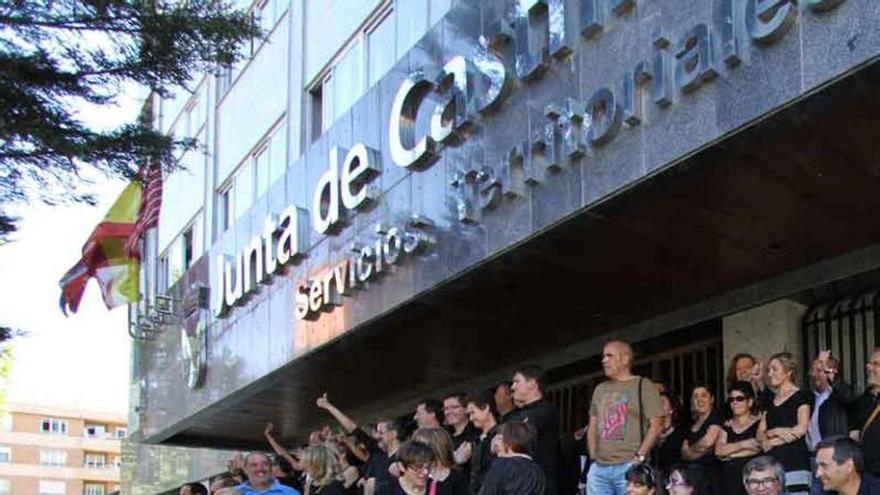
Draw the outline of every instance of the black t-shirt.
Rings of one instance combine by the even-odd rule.
[[[483,439],[477,436],[472,446],[472,453],[469,466],[470,470],[470,480],[469,487],[471,495],[476,495],[482,486],[483,480],[491,465],[496,456],[491,451],[491,444],[497,433],[497,426],[491,429]]]
[[[379,495],[408,495],[406,491],[401,487],[398,477],[390,477],[389,483],[388,483],[380,489],[377,489],[376,494]],[[428,491],[426,488],[425,494],[428,495]]]
[[[747,462],[756,456],[740,457],[721,462],[720,481],[721,495],[747,495],[742,478],[743,468]],[[739,433],[729,426],[722,426],[723,430],[726,432],[728,444],[736,443],[742,441],[756,438],[756,436],[760,421],[755,421],[751,426]]]
[[[880,480],[868,475],[862,478],[859,488],[858,495],[880,495]],[[822,495],[838,495],[838,492],[834,491],[823,491]]]
[[[453,446],[453,450],[457,450],[464,442],[472,442],[479,437],[479,432],[469,421],[460,434],[456,435],[452,429],[450,429],[450,434],[452,438]]]
[[[511,457],[497,458],[492,464],[484,479],[482,487],[479,493],[474,495],[542,495],[547,492],[544,470],[538,464],[527,458],[517,456]]]
[[[334,481],[329,484],[321,487],[312,484],[309,489],[310,495],[348,495],[348,492],[340,481]]]
[[[865,469],[876,477],[880,478],[880,415],[871,422],[865,433],[861,443],[865,461]],[[850,418],[850,430],[861,431],[877,406],[880,405],[880,393],[877,394],[867,391],[859,397],[853,405]]]
[[[517,409],[509,415],[508,421],[519,421],[531,423],[537,431],[536,449],[533,455],[535,462],[543,468],[546,480],[546,495],[558,495],[557,486],[557,478],[559,474],[559,455],[560,449],[558,412],[554,406],[545,400],[541,399]]]
[[[685,436],[684,437],[685,426],[678,425],[664,437],[662,435],[656,443],[651,455],[652,464],[656,467],[663,473],[668,473],[671,466],[682,462],[681,450]]]
[[[766,407],[766,424],[767,430],[780,427],[787,428],[795,427],[798,423],[798,409],[803,405],[810,406],[812,399],[806,391],[799,389],[778,406],[771,401]],[[767,452],[782,464],[786,471],[810,471],[809,455],[804,436],[796,441],[775,447]]]
[[[687,429],[684,433],[684,437],[688,442],[692,446],[701,440],[707,434],[710,427],[714,425],[721,426],[721,417],[717,412],[713,411],[695,432],[692,426]],[[716,464],[717,460],[712,450],[711,450],[700,457],[690,462],[707,466],[712,466]]]
[[[437,482],[436,495],[469,495],[468,486],[469,479],[460,469],[452,469],[449,475],[444,480]],[[430,479],[429,481],[429,489],[430,487]]]
[[[388,456],[379,446],[377,441],[358,426],[352,433],[358,441],[364,444],[369,454],[367,461],[359,469],[361,477],[365,479],[375,478],[376,482],[376,491],[389,482],[390,475],[389,470],[390,462]]]

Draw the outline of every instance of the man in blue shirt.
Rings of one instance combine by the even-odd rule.
[[[243,495],[301,495],[297,490],[281,484],[272,477],[271,459],[265,453],[259,452],[252,452],[245,457],[245,463],[244,470],[248,477],[248,481],[238,487]]]

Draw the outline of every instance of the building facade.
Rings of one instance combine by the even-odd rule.
[[[160,227],[149,236],[142,303],[130,310],[134,349],[130,424],[138,444],[131,448],[137,467],[122,484],[133,493],[159,493],[223,470],[222,449],[263,448],[262,427],[272,420],[291,443],[326,420],[313,402],[324,391],[361,420],[406,411],[421,397],[492,384],[526,361],[550,368],[550,395],[571,431],[584,424],[591,386],[602,377],[598,359],[603,341],[614,335],[635,343],[640,371],[684,394],[694,381],[712,381],[720,391],[729,357],[744,350],[762,358],[786,349],[807,360],[824,347],[843,357],[845,378],[863,386],[866,355],[877,343],[873,314],[880,259],[880,229],[871,218],[880,199],[876,158],[880,145],[871,133],[880,119],[874,92],[880,79],[880,4],[872,0],[303,0],[267,0],[248,5],[268,36],[253,43],[243,64],[202,78],[194,93],[149,102],[157,129],[203,142],[165,182]]]
[[[11,403],[6,407],[0,439],[0,493],[12,495],[108,495],[119,491],[121,456],[121,442],[129,436],[125,415],[35,405]]]

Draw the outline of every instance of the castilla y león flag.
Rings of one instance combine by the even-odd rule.
[[[62,291],[60,302],[61,310],[67,316],[67,308],[76,313],[88,280],[93,277],[97,280],[101,289],[104,301],[108,309],[124,304],[137,301],[139,297],[139,258],[126,251],[126,245],[135,229],[142,203],[142,187],[137,179],[127,185],[103,219],[95,228],[82,249],[82,258],[59,280]]]

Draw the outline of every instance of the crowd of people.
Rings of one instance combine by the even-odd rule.
[[[455,393],[440,399],[425,399],[416,406],[413,419],[417,427],[409,435],[401,421],[389,417],[369,426],[360,425],[323,395],[315,403],[340,425],[337,434],[329,426],[311,433],[307,444],[289,451],[273,437],[273,424],[267,424],[264,435],[275,455],[256,451],[231,461],[227,472],[211,480],[209,489],[197,483],[182,486],[179,495],[663,495],[822,495],[880,495],[880,348],[874,351],[867,365],[867,389],[857,395],[840,377],[841,362],[828,351],[821,352],[811,364],[809,389],[797,386],[798,365],[790,353],[775,353],[765,364],[748,353],[733,357],[725,384],[726,396],[719,401],[711,384],[695,383],[684,402],[664,384],[632,374],[633,350],[627,342],[613,339],[603,347],[602,362],[606,380],[593,389],[588,424],[574,433],[580,471],[569,477],[561,458],[558,411],[545,397],[544,371],[534,365],[516,369],[510,381],[470,395]]]

